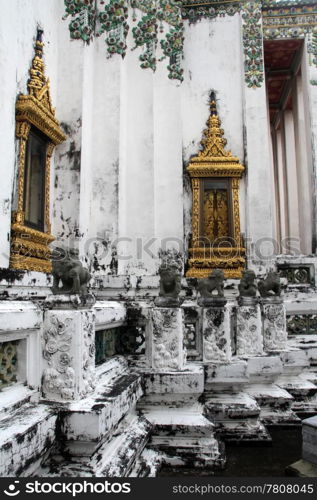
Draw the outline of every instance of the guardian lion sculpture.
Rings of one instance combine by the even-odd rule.
[[[265,297],[280,296],[281,294],[281,287],[280,278],[278,274],[278,273],[271,271],[265,279],[260,281],[259,282],[258,286],[261,297]]]
[[[155,303],[156,305],[161,306],[171,307],[179,305],[179,294],[181,290],[181,275],[180,271],[179,266],[176,262],[172,261],[169,263],[161,266],[159,270],[160,282],[160,286],[159,297],[156,298]]]
[[[59,254],[59,259],[53,260],[53,286],[52,290],[54,294],[79,294],[83,295],[87,294],[87,285],[91,278],[89,271],[83,267],[82,263],[67,253],[62,249],[57,248],[54,255]],[[61,258],[62,254],[66,257]],[[63,285],[60,287],[60,282]]]
[[[238,286],[240,299],[241,298],[245,297],[250,298],[255,298],[257,293],[257,287],[255,281],[256,276],[255,275],[254,271],[250,270],[245,270],[243,273],[242,277]]]
[[[200,294],[202,298],[209,298],[213,297],[213,293],[216,289],[218,297],[224,297],[224,275],[223,271],[219,269],[215,269],[207,278],[200,279],[198,282],[197,289]]]

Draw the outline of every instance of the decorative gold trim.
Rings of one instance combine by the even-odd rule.
[[[246,251],[245,248],[239,247],[194,247],[189,249],[189,269],[185,276],[190,277],[194,277],[199,278],[208,276],[212,271],[214,269],[223,269],[226,278],[240,278],[245,265],[245,255]]]
[[[188,260],[191,267],[186,273],[186,277],[193,278],[204,278],[209,276],[213,269],[217,269],[221,268],[223,270],[225,279],[238,279],[242,277],[242,273],[245,267],[245,263],[244,259],[241,266],[234,269],[229,269],[222,267],[221,262],[215,262],[213,266],[201,268],[196,267],[196,262]]]
[[[215,97],[212,92],[210,104],[210,115],[207,122],[207,128],[203,131],[202,149],[197,156],[193,157],[188,165],[187,170],[191,178],[193,196],[192,209],[192,247],[189,251],[189,269],[185,275],[189,277],[206,277],[212,269],[219,268],[224,269],[225,277],[236,278],[240,277],[245,265],[245,250],[242,246],[240,228],[239,185],[241,177],[245,169],[237,157],[233,156],[231,152],[224,150],[227,142],[223,136],[225,132],[220,128],[221,122],[217,113]],[[203,187],[203,180],[207,178],[229,178],[231,188],[233,232],[234,248],[214,248],[210,245],[202,249],[203,234],[200,225],[202,209],[201,202],[201,195]]]
[[[45,272],[51,272],[52,268],[51,259],[51,251],[48,245],[55,239],[51,234],[50,211],[50,165],[55,146],[67,139],[55,117],[51,101],[49,80],[45,77],[45,67],[43,57],[43,44],[41,40],[41,32],[38,32],[38,38],[35,45],[35,53],[29,73],[30,77],[28,84],[29,95],[18,95],[16,106],[16,135],[20,140],[18,178],[18,191],[17,210],[12,213],[10,267],[16,269],[22,269]],[[25,215],[23,211],[24,203],[24,183],[27,140],[29,136],[32,125],[43,133],[49,140],[46,153],[45,172],[45,187],[44,218],[45,228],[44,232],[35,230],[25,225]]]
[[[221,122],[217,113],[215,97],[212,94],[210,105],[210,115],[207,122],[207,128],[204,130],[201,142],[203,149],[199,152],[197,156],[192,158],[187,168],[190,177],[241,177],[245,169],[240,163],[238,158],[232,155],[231,151],[226,151],[225,148],[227,141],[223,136],[225,132],[220,128]]]

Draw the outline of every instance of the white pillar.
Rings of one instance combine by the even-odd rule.
[[[299,205],[299,230],[301,246],[301,252],[305,254],[311,254],[312,250],[312,227],[313,223],[312,202],[313,189],[312,182],[312,168],[311,135],[310,127],[307,127],[306,117],[307,107],[305,104],[303,89],[303,80],[300,74],[296,78],[296,83],[293,102],[294,104],[295,136],[297,167],[298,197]]]
[[[316,252],[317,215],[317,205],[316,200],[317,196],[316,192],[317,180],[316,178],[317,174],[317,115],[316,111],[317,107],[317,66],[313,62],[313,54],[308,52],[308,43],[311,43],[311,34],[305,36],[305,41],[303,50],[302,65],[301,67],[302,71],[303,90],[305,107],[305,115],[306,129],[308,132],[308,157],[312,159],[312,176],[311,180],[312,188],[313,218],[313,252]],[[310,147],[311,143],[311,151],[309,151]]]
[[[280,219],[281,241],[285,240],[289,233],[288,222],[287,197],[286,175],[285,166],[284,141],[284,136],[283,132],[280,127],[276,131],[276,154],[278,177],[279,205],[280,211]],[[283,245],[280,249],[280,253],[285,253],[286,251]],[[280,126],[281,127],[283,126],[282,122]]]
[[[290,238],[297,240],[298,243],[292,242],[292,247],[295,243],[296,248],[300,249],[299,242],[299,205],[298,196],[297,173],[296,152],[295,143],[294,119],[292,110],[284,110],[284,123],[285,145],[286,168],[287,174],[288,207],[289,227],[289,234]]]
[[[180,93],[181,89],[178,81],[169,80],[167,70],[168,58],[163,62],[159,63],[154,76],[153,115],[154,165],[154,217],[156,244],[157,249],[167,250],[174,249],[183,253],[183,176],[182,153],[182,133]]]
[[[263,72],[263,82],[259,82],[260,86],[250,87],[245,75],[243,73],[245,141],[247,164],[247,175],[246,179],[247,195],[246,205],[248,249],[250,254],[249,267],[262,268],[269,268],[277,250],[276,246],[273,241],[274,229],[272,183],[272,172],[269,137],[269,122],[268,118],[264,70]],[[252,18],[252,14],[246,10],[247,19],[243,21],[242,28]],[[263,42],[259,48],[259,56],[263,58]],[[260,3],[253,2],[253,7],[260,10]],[[259,19],[257,27],[261,33],[261,23]]]
[[[118,230],[121,241],[118,247],[119,262],[118,273],[123,274],[148,275],[155,274],[156,268],[152,252],[151,239],[154,234],[154,184],[153,161],[153,73],[151,69],[141,69],[139,58],[141,49],[133,50],[128,51],[123,62],[121,79],[120,130],[119,179],[119,226]],[[129,39],[128,44],[133,44],[133,40]]]

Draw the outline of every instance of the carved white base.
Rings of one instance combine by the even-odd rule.
[[[262,299],[263,328],[264,346],[265,351],[284,350],[286,347],[287,340],[286,309],[284,303],[280,300],[273,298]]]
[[[236,344],[236,354],[239,356],[244,356],[261,355],[263,352],[263,346],[262,327],[261,312],[259,304],[252,305],[241,305],[237,307],[237,312],[236,319],[237,323]]]
[[[178,308],[174,308],[154,307],[151,312],[150,318],[149,353],[150,364],[152,368],[161,371],[179,370],[183,369],[186,359],[186,352],[183,346],[184,340],[184,313],[182,309]]]
[[[203,308],[202,316],[203,318],[202,324],[203,330],[203,361],[215,363],[220,362],[228,362],[231,358],[231,349],[230,320],[229,309],[226,305],[225,307],[215,307]]]
[[[43,359],[42,394],[46,400],[63,402],[77,400],[92,392],[95,386],[94,377],[95,355],[95,337],[94,314],[91,310],[79,309],[57,309],[45,311],[43,334]]]

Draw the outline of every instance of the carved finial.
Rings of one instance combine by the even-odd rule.
[[[204,130],[204,136],[201,143],[203,150],[199,152],[198,157],[209,158],[226,157],[231,156],[231,152],[224,149],[227,142],[225,138],[223,138],[224,131],[220,128],[221,122],[218,116],[217,109],[215,92],[213,90],[210,94],[210,115],[207,122],[207,129]]]
[[[50,93],[50,88],[49,81],[45,75],[45,66],[43,56],[43,50],[44,44],[42,40],[43,36],[43,30],[37,29],[37,35],[35,45],[35,55],[32,62],[32,66],[29,71],[30,77],[28,82],[28,86],[29,94],[35,97],[41,104],[47,108],[52,115],[55,115],[55,111],[52,106],[51,102]]]
[[[43,35],[44,31],[40,29],[38,29],[37,32],[37,41],[42,42],[43,42]]]
[[[210,116],[218,116],[217,110],[216,99],[215,92],[213,91],[211,91],[210,96]]]

